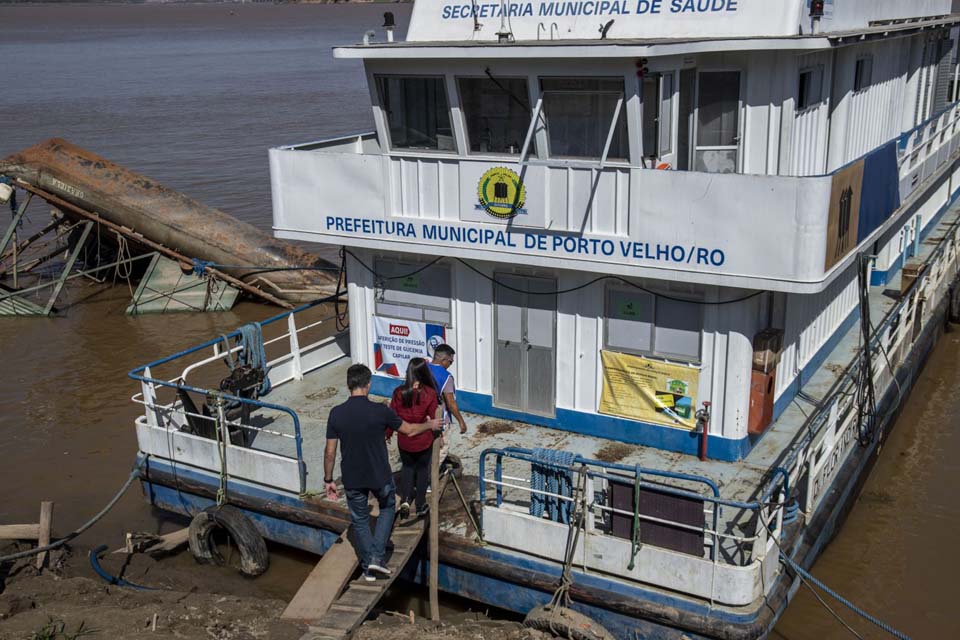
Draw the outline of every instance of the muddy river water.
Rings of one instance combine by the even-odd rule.
[[[0,6],[0,57],[4,69],[0,103],[0,157],[52,136],[62,136],[266,230],[271,224],[267,147],[372,129],[368,94],[358,62],[332,60],[331,45],[359,40],[365,30],[381,24],[384,5],[206,5]],[[125,375],[130,369],[241,324],[273,315],[276,310],[247,302],[223,314],[127,317],[123,312],[130,298],[126,287],[102,288],[81,284],[64,316],[51,319],[0,319],[0,522],[35,521],[40,499],[56,500],[55,523],[65,530],[84,520],[107,500],[128,475],[137,446],[132,425],[138,407],[128,400],[137,388]],[[960,479],[960,334],[947,334],[932,358],[845,527],[814,568],[814,573],[850,598],[916,638],[960,638],[960,619],[956,612],[960,556],[956,550],[960,502],[953,493]],[[827,640],[851,636],[803,589],[780,623],[775,637],[785,640]],[[171,528],[131,490],[112,513],[88,534],[87,543],[120,541],[124,531]],[[292,594],[311,567],[310,557],[275,551],[271,571],[247,588],[283,597]],[[882,637],[844,612],[865,637]],[[410,7],[394,5],[399,23],[405,24]],[[34,223],[48,214],[42,206],[30,209]]]

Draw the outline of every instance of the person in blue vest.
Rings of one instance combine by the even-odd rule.
[[[455,350],[447,344],[441,344],[435,348],[432,361],[428,364],[440,394],[441,402],[444,408],[444,424],[451,424],[454,419],[458,422],[460,434],[467,433],[467,425],[458,408],[455,394],[456,390],[454,376],[448,371],[454,362]],[[441,441],[440,459],[442,463],[449,453],[450,437],[446,430],[444,430]]]

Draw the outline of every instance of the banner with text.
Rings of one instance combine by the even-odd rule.
[[[414,357],[432,358],[434,349],[446,341],[445,326],[413,321],[388,318],[376,316],[374,320],[375,326],[374,359],[375,357],[375,371],[397,377],[405,376],[409,361]]]
[[[682,365],[674,365],[637,356],[602,350],[603,387],[599,411],[603,414],[618,416],[678,428],[692,430],[696,428],[696,402],[700,369]]]

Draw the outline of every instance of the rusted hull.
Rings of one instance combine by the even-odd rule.
[[[54,138],[29,148],[0,161],[0,174],[24,181],[115,223],[132,229],[152,240],[188,256],[222,265],[250,265],[258,268],[219,268],[286,301],[297,303],[332,294],[336,286],[336,266],[319,257],[261,231],[220,211],[204,205],[176,191],[61,139]]]

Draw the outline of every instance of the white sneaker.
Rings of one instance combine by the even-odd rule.
[[[380,575],[388,576],[392,575],[392,571],[386,567],[376,563],[370,563],[367,568],[367,572],[374,572],[382,574]]]

